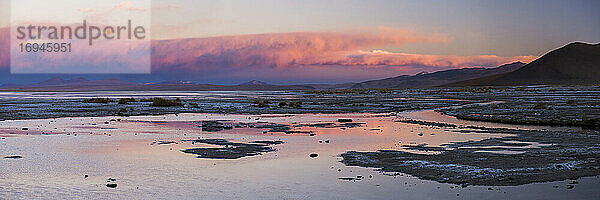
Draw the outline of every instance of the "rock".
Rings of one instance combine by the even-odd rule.
[[[115,183],[107,183],[106,186],[110,188],[116,188],[117,186],[117,184]]]
[[[157,141],[156,144],[161,145],[178,144],[179,143],[172,141]]]
[[[250,142],[253,143],[263,144],[272,145],[276,145],[286,143],[282,141],[252,141],[254,142]]]
[[[330,143],[330,141],[329,140],[325,140],[325,143]]]
[[[18,155],[14,155],[12,156],[6,156],[3,158],[8,159],[20,159],[24,157]]]
[[[356,181],[357,179],[353,177],[341,177],[337,179],[340,179],[338,180],[349,181]]]
[[[572,189],[576,186],[573,185],[567,185],[567,189]]]
[[[23,127],[22,130],[30,130],[26,127]]]
[[[200,126],[202,129],[202,131],[211,132],[217,132],[225,129],[225,128],[224,124],[218,121],[201,121],[202,125]]]
[[[421,133],[418,133],[418,136],[423,136],[425,134]]]
[[[84,178],[88,178],[89,176],[90,175],[86,174],[85,173]]]
[[[340,118],[342,119],[338,119],[337,121],[343,123],[347,122],[351,122],[354,120],[350,119],[346,119]]]
[[[261,155],[263,153],[270,152],[276,150],[270,145],[275,145],[285,143],[282,141],[256,141],[249,143],[230,142],[224,139],[200,139],[196,140],[182,140],[185,141],[190,141],[194,143],[202,143],[222,146],[220,147],[200,148],[196,148],[181,150],[185,153],[196,154],[200,158],[223,159],[236,159],[244,157],[249,156]]]
[[[318,157],[318,154],[316,153],[311,153],[309,156],[312,158]]]

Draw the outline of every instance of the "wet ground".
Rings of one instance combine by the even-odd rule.
[[[556,127],[503,124],[460,120],[433,110],[347,113],[352,109],[343,110],[341,114],[310,114],[300,109],[318,109],[305,105],[301,108],[260,108],[248,103],[248,99],[261,98],[264,93],[227,94],[223,97],[207,97],[206,93],[192,93],[211,99],[225,98],[224,102],[233,101],[247,101],[237,109],[246,109],[250,114],[185,113],[144,116],[64,117],[73,113],[63,111],[56,112],[57,118],[0,121],[0,199],[57,197],[62,198],[177,198],[181,199],[218,198],[280,199],[284,198],[345,199],[443,199],[453,198],[476,199],[512,199],[516,198],[555,199],[573,198],[594,199],[600,194],[596,186],[600,182],[598,166],[598,133],[592,129],[576,127]],[[396,105],[376,108],[404,107],[412,109],[467,105],[472,106],[485,106],[500,103],[477,98],[460,100],[427,98],[410,103],[402,103],[410,99],[397,99]],[[28,100],[18,95],[5,95],[1,108],[6,108],[8,102],[43,101],[72,102],[77,105],[91,94],[44,94],[45,98]],[[50,106],[18,104],[19,108],[41,110],[34,116],[45,116]],[[261,109],[274,110],[295,110],[301,114],[252,113]],[[200,97],[169,93],[167,97],[182,97],[187,102]],[[156,114],[182,108],[157,108]],[[136,95],[119,93],[108,95],[112,98]],[[136,106],[151,110],[155,109],[139,101]],[[283,98],[280,93],[272,99]],[[459,110],[460,106],[445,109]],[[329,111],[335,111],[339,107],[331,107]],[[225,103],[220,108],[234,105]],[[59,109],[77,109],[66,106]],[[228,98],[240,95],[244,98]]]
[[[90,92],[0,92],[0,120],[69,117],[154,115],[176,113],[213,113],[246,114],[331,113],[383,113],[444,108],[438,111],[463,119],[518,124],[574,126],[599,128],[600,121],[600,86],[564,86],[560,87],[540,86],[523,87],[444,88],[421,89],[375,90],[364,89],[346,90],[306,91],[234,91],[196,92],[115,92],[108,91]],[[181,98],[183,106],[162,107],[152,106],[152,102],[142,102],[138,100],[160,97],[168,99]],[[84,101],[97,97],[112,99],[111,103],[84,103]],[[119,100],[130,97],[139,101],[119,104]],[[498,102],[494,104],[474,104],[487,102]],[[469,105],[458,109],[458,105]]]
[[[467,186],[420,179],[418,174],[397,172],[345,165],[340,154],[349,151],[370,152],[381,149],[430,155],[431,150],[405,147],[419,145],[438,147],[453,142],[478,141],[512,135],[503,133],[464,133],[429,125],[399,122],[399,117],[379,114],[281,115],[180,114],[162,116],[71,118],[36,120],[6,121],[0,123],[3,128],[0,152],[7,156],[21,156],[21,158],[5,158],[0,161],[1,197],[38,198],[52,196],[66,198],[263,198],[271,199],[290,198],[313,198],[320,199],[343,198],[386,199],[393,197],[410,199],[419,198],[436,199],[459,198],[537,198],[558,199],[568,197],[591,198],[599,194],[595,185],[600,182],[595,176],[570,180],[512,186]],[[249,144],[254,144],[271,149],[237,158],[219,157],[199,158],[198,154],[186,152],[191,149],[230,149]],[[203,131],[202,122],[218,120],[232,129]],[[289,126],[293,132],[271,132],[275,124]],[[340,125],[348,122],[338,122],[339,118],[350,119],[361,126],[345,127]],[[115,180],[116,188],[107,187],[109,177]],[[428,117],[426,111],[407,114]],[[236,155],[221,152],[217,155]]]

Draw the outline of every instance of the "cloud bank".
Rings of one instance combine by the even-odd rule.
[[[272,70],[288,70],[292,68],[320,67],[324,69],[331,66],[365,67],[374,66],[389,66],[389,70],[402,71],[408,71],[415,68],[423,69],[429,67],[434,70],[469,67],[490,67],[516,61],[529,62],[536,58],[535,56],[502,57],[492,55],[470,56],[451,56],[425,55],[402,53],[394,53],[381,50],[372,50],[391,46],[396,47],[413,43],[450,43],[449,37],[439,34],[432,34],[418,33],[414,31],[384,27],[379,27],[371,30],[352,30],[344,32],[312,32],[278,33],[243,35],[190,39],[163,40],[153,42],[153,66],[155,71],[166,71],[176,69],[192,72],[202,72],[217,66],[238,69],[246,67],[256,67],[261,68],[268,67]]]
[[[448,37],[437,34],[420,34],[406,30],[379,27],[373,30],[351,30],[347,32],[311,32],[277,33],[227,36],[193,39],[182,39],[159,41],[153,43],[154,62],[160,66],[166,66],[189,63],[202,64],[214,64],[238,67],[261,65],[259,66],[273,66],[279,68],[327,63],[328,59],[359,50],[370,49],[376,47],[399,46],[411,43],[445,43],[449,41]]]
[[[516,61],[529,62],[537,58],[536,56],[527,56],[505,57],[493,55],[465,56],[415,54],[390,52],[376,49],[382,49],[416,43],[445,44],[452,41],[447,35],[420,33],[414,31],[384,27],[371,29],[359,29],[336,32],[303,32],[254,34],[199,38],[164,40],[152,40],[152,75],[163,80],[175,80],[182,79],[214,82],[214,80],[232,80],[232,81],[253,79],[274,80],[291,80],[297,82],[304,80],[315,82],[357,81],[376,78],[382,78],[405,74],[412,74],[424,71],[430,72],[448,69],[470,67],[493,67]],[[72,56],[73,62],[84,62],[90,65],[104,62],[108,59],[115,59],[114,54],[122,51],[131,53],[132,48],[111,48],[111,54],[96,54],[94,58],[87,56]],[[9,48],[2,48],[9,36],[2,35],[5,31],[0,32],[0,69],[8,67],[7,53],[1,52]]]

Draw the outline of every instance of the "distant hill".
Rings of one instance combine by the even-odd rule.
[[[199,84],[185,82],[181,82],[154,84],[143,84],[133,83],[117,79],[95,80],[89,80],[81,78],[67,80],[59,78],[54,78],[38,83],[26,85],[4,85],[0,87],[0,90],[9,91],[257,91],[262,90],[266,91],[285,90],[311,90],[316,89],[312,86],[300,85],[285,85],[280,86],[276,85],[235,85],[231,86],[225,85]]]
[[[513,72],[480,78],[453,83],[446,86],[467,86],[520,85],[581,85],[600,84],[600,44],[589,44],[578,42],[574,42],[548,53],[536,60]]]
[[[378,80],[367,81],[353,85],[352,88],[424,88],[445,85],[453,82],[466,80],[515,71],[525,65],[525,63],[519,62],[504,65],[494,68],[468,68],[447,70],[430,73],[420,73],[413,76],[405,75]]]
[[[167,84],[178,85],[182,85],[197,84],[193,81],[186,81],[182,80],[178,80],[176,81],[166,81],[158,83],[156,84]]]
[[[90,81],[89,80],[81,78],[74,79],[70,80],[66,80],[61,78],[53,78],[42,82],[28,85],[24,86],[27,87],[34,87],[53,86],[66,85],[73,84],[77,84],[82,83]]]
[[[336,89],[345,89],[350,88],[356,84],[357,83],[343,83],[339,84],[303,84],[306,86],[312,87],[319,90]]]
[[[117,79],[93,80],[88,80],[83,78],[69,79],[56,78],[52,78],[41,82],[32,84],[24,85],[8,84],[0,86],[0,88],[5,90],[9,89],[20,90],[37,90],[50,89],[69,88],[83,90],[87,90],[88,88],[101,87],[108,87],[106,88],[115,87],[121,87],[138,85],[137,83],[133,83]]]
[[[255,80],[253,80],[251,81],[240,84],[238,84],[242,86],[247,85],[270,85],[272,85],[261,81]]]
[[[112,86],[131,85],[135,85],[137,84],[117,79],[95,80],[88,80],[83,78],[79,78],[67,80],[60,78],[54,78],[38,83],[26,85],[20,87],[26,88],[30,88],[51,87],[59,87],[57,86],[65,87],[69,86],[74,87],[101,86]]]

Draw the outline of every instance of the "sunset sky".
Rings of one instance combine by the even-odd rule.
[[[381,78],[464,67],[492,67],[515,61],[529,62],[549,51],[574,41],[600,43],[600,11],[600,0],[558,1],[543,0],[523,1],[512,0],[498,1],[488,0],[466,1],[424,0],[415,1],[387,0],[354,1],[308,0],[299,1],[283,0],[246,1],[188,0],[152,0],[151,9],[146,9],[140,1],[109,0],[90,3],[55,3],[34,7],[26,11],[11,10],[13,18],[26,19],[33,13],[42,13],[46,10],[65,10],[47,17],[65,23],[77,23],[84,19],[104,20],[105,14],[120,6],[133,12],[151,12],[153,49],[152,60],[152,75],[141,75],[113,76],[138,81],[193,80],[204,83],[233,84],[254,79],[280,84],[301,83],[337,83]],[[23,82],[28,76],[7,74],[6,56],[0,55],[0,83],[13,82]],[[0,16],[0,27],[10,26],[7,16]],[[6,15],[7,1],[2,0],[2,11]],[[85,75],[91,78],[104,78],[109,76]],[[34,79],[48,77],[43,75],[31,75]],[[104,61],[110,63],[109,58]]]

